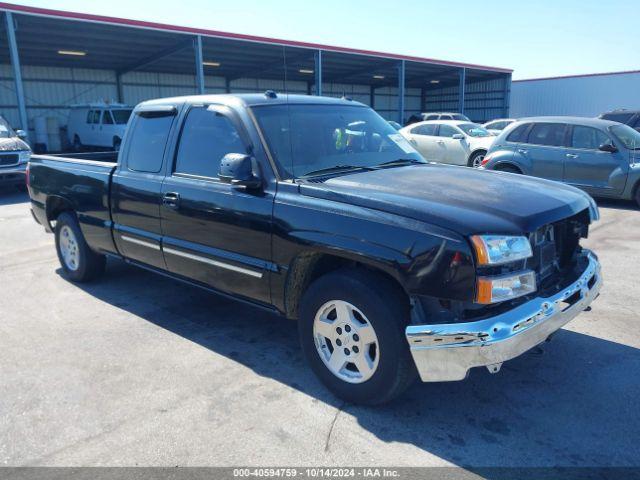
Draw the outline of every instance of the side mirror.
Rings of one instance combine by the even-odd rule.
[[[463,140],[465,138],[463,134],[457,133],[451,136],[453,137],[450,138],[457,140]]]
[[[615,153],[618,152],[618,148],[614,145],[610,143],[606,143],[599,146],[599,150],[605,152],[611,153]]]
[[[16,133],[17,137],[23,140],[27,139],[28,136],[26,131],[19,129],[20,130],[16,130]]]
[[[237,187],[241,187],[247,189],[256,189],[262,186],[262,182],[259,175],[257,174],[258,170],[257,165],[254,158],[246,154],[230,153],[224,156],[220,163],[219,175],[218,176],[221,181]]]

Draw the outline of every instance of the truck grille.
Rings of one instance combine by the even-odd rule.
[[[542,227],[529,235],[533,253],[533,257],[527,261],[527,267],[532,269],[536,272],[538,285],[543,285],[554,281],[565,270],[574,266],[579,247],[580,237],[586,237],[588,232],[589,214],[586,210],[568,218]]]
[[[15,153],[11,153],[13,154],[0,154],[0,166],[4,167],[17,165],[19,162],[19,155]]]

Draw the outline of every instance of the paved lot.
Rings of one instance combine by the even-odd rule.
[[[582,315],[545,347],[543,355],[528,354],[504,365],[498,376],[478,369],[464,382],[449,384],[418,384],[393,405],[374,409],[344,405],[328,394],[305,366],[298,346],[296,324],[117,262],[110,262],[106,277],[88,286],[73,285],[61,277],[51,237],[32,221],[24,194],[0,193],[0,465],[418,465],[507,466],[640,465],[640,285],[640,212],[623,203],[602,204],[602,218],[587,243],[601,256],[606,284],[592,311]]]

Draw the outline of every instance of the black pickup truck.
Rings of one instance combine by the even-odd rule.
[[[378,404],[396,397],[419,375],[423,381],[462,381],[472,367],[485,366],[494,374],[507,361],[538,345],[591,304],[602,284],[598,257],[578,244],[598,217],[598,208],[588,195],[567,185],[518,175],[428,163],[375,111],[352,100],[266,94],[193,96],[149,101],[136,106],[117,157],[93,159],[33,156],[28,168],[28,184],[34,218],[55,236],[59,260],[69,280],[89,281],[103,272],[107,255],[285,315],[298,321],[302,348],[314,372],[337,395],[351,402]]]

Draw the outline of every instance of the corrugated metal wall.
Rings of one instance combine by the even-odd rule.
[[[635,109],[640,109],[640,73],[627,73],[605,75],[524,81],[514,81],[512,85],[511,108],[511,116],[518,117],[545,115],[570,115],[594,117],[606,111],[620,108]]]
[[[29,123],[33,128],[33,119],[40,116],[57,116],[61,125],[66,125],[70,106],[76,104],[117,100],[117,84],[115,71],[102,70],[58,68],[30,66],[22,66],[23,79]],[[173,74],[133,71],[122,76],[123,98],[124,103],[134,105],[146,99],[195,94],[196,90],[195,75]],[[10,65],[0,65],[0,110],[11,124],[19,124],[14,82]],[[346,96],[370,106],[371,92],[369,85],[359,85],[332,83],[323,83],[323,95],[335,97]],[[375,89],[374,106],[383,117],[397,121],[398,113],[397,87],[381,87]],[[284,91],[284,81],[279,81],[247,78],[230,81],[230,92],[235,93],[261,92],[269,89]],[[420,89],[408,88],[405,92],[405,117],[421,112],[420,99]],[[206,93],[226,93],[225,79],[221,77],[207,76],[205,80]],[[303,82],[288,81],[287,88],[288,92],[303,94],[314,91],[314,86]]]
[[[506,116],[508,109],[508,93],[505,99],[505,92],[509,89],[510,78],[506,77],[478,82],[467,83],[465,87],[465,98],[464,113],[473,121],[482,122]],[[425,93],[425,111],[438,112],[459,112],[459,87],[457,86],[437,88],[429,88]]]

